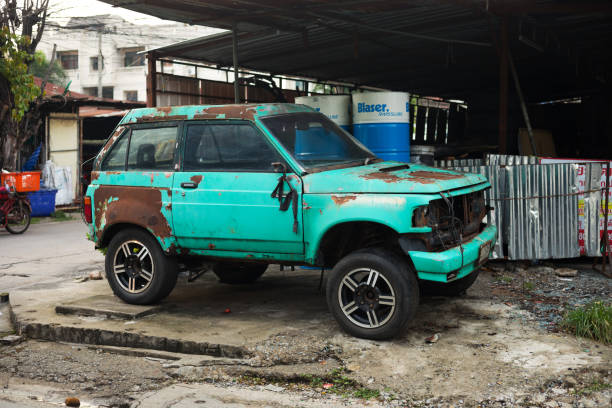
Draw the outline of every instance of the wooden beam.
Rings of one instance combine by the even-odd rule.
[[[156,76],[157,74],[156,69],[157,57],[154,52],[148,52],[147,55],[147,59],[148,67],[146,80],[147,102],[147,107],[154,107],[158,104],[156,102],[157,90]]]

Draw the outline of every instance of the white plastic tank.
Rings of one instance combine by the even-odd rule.
[[[303,96],[295,98],[295,103],[307,105],[324,114],[338,125],[345,130],[350,132],[351,122],[350,108],[351,104],[351,95],[317,95],[315,96]]]
[[[353,107],[352,111],[353,123],[353,135],[358,139],[378,156],[383,159],[404,162],[410,162],[410,134],[409,111],[410,103],[409,94],[404,92],[365,92],[352,94]]]

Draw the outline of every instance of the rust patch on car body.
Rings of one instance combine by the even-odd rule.
[[[155,109],[159,112],[162,112],[166,114],[166,115],[171,113],[172,109],[172,107],[170,106],[165,106],[163,107],[158,107]]]
[[[438,180],[449,180],[456,179],[465,177],[461,174],[455,174],[443,172],[425,171],[415,171],[410,173],[410,176],[416,178],[422,178]]]
[[[387,183],[394,183],[404,181],[409,181],[424,184],[432,184],[439,180],[451,180],[465,177],[460,174],[455,174],[443,172],[427,171],[417,171],[411,172],[401,177],[390,172],[375,171],[361,176],[359,177],[370,180],[381,180]]]
[[[137,118],[136,119],[136,123],[154,122],[163,121],[167,121],[184,120],[188,119],[188,115],[178,115],[166,116],[148,115],[144,115],[146,116],[141,116]]]
[[[345,204],[358,198],[357,197],[356,195],[341,195],[343,196],[332,195],[331,197],[333,201],[334,201],[336,205],[340,206]]]
[[[201,175],[194,175],[189,179],[197,185],[202,181],[203,176]]]
[[[99,172],[97,171],[92,171],[90,174],[90,181],[92,182],[98,179],[99,175]]]
[[[212,243],[211,242],[208,246],[209,249],[212,250],[216,248],[216,246]]]
[[[409,178],[399,177],[395,174],[377,171],[375,172],[370,173],[360,176],[360,177],[365,179],[372,180],[381,180],[387,183],[393,183],[398,182],[402,180],[406,180]]]
[[[257,104],[246,104],[244,105],[211,106],[203,109],[193,116],[194,119],[240,119],[253,121],[257,111]]]
[[[127,223],[141,226],[151,231],[157,238],[164,239],[172,236],[172,231],[166,217],[162,212],[162,193],[166,192],[168,188],[133,187],[102,185],[94,191],[94,207],[97,239],[101,240],[104,232],[109,226],[119,223]]]

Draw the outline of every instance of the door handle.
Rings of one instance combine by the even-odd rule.
[[[187,189],[193,189],[197,188],[198,184],[197,184],[193,182],[184,182],[180,184],[181,187]]]

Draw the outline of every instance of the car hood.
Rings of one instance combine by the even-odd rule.
[[[412,164],[397,162],[386,161],[368,165],[331,170],[308,174],[303,177],[304,193],[316,194],[321,193],[408,193],[419,194],[436,193],[486,183],[487,179],[481,175],[445,170],[418,164]]]

